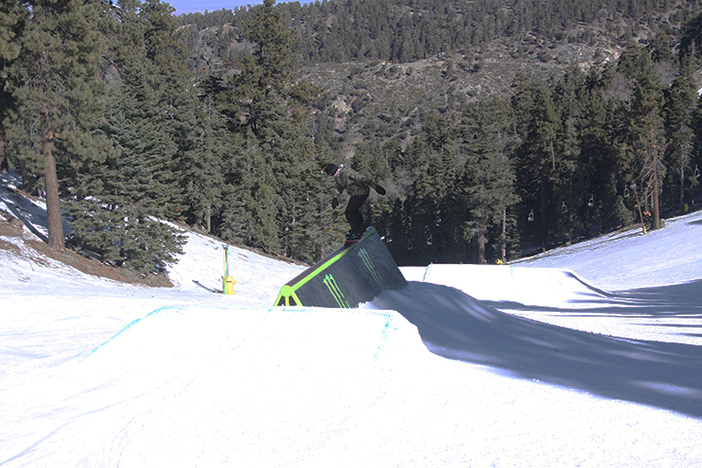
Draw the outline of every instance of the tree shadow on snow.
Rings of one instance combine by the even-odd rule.
[[[521,378],[532,379],[581,390],[605,397],[630,401],[671,410],[702,419],[702,347],[682,344],[621,339],[554,326],[501,312],[487,303],[483,303],[454,288],[426,283],[410,282],[409,286],[399,291],[385,291],[374,302],[374,307],[396,310],[417,327],[424,342],[432,352],[447,358],[499,368]],[[691,284],[633,291],[620,295],[611,295],[602,299],[602,309],[581,309],[581,313],[594,314],[632,313],[632,309],[646,315],[690,315],[689,307],[695,290],[702,292],[702,281]],[[561,312],[572,314],[579,310],[568,309]],[[640,302],[639,306],[632,308],[631,303],[636,300]],[[517,309],[518,304],[510,304],[509,309]],[[537,310],[528,306],[520,306],[527,310]]]

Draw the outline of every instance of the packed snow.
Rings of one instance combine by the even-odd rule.
[[[236,281],[234,295],[215,294],[207,289],[222,289],[224,250],[221,241],[189,232],[184,254],[169,273],[175,288],[132,286],[86,275],[27,248],[20,237],[0,236],[0,242],[11,247],[0,249],[0,467],[279,467],[695,467],[702,466],[702,306],[702,249],[697,247],[702,231],[702,212],[666,221],[664,229],[644,235],[638,229],[612,234],[509,265],[435,265],[401,268],[410,285],[399,291],[385,291],[372,302],[351,310],[271,306],[281,286],[305,269],[235,247],[228,248],[229,271]],[[13,178],[2,174],[0,208],[25,220],[24,237],[46,235],[43,206],[6,190]]]

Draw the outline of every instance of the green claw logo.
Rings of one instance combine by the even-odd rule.
[[[370,256],[365,249],[361,248],[359,251],[359,255],[371,274],[373,278],[381,289],[383,288],[383,284],[382,279],[376,270],[374,264],[371,259]]]
[[[327,286],[340,308],[350,308],[350,307],[334,278],[331,274],[327,274],[322,282]]]

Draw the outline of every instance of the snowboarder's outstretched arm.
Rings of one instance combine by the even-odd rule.
[[[353,171],[346,170],[348,171],[346,173],[349,183],[355,183],[359,185],[365,185],[372,188],[381,195],[385,195],[386,192],[384,188],[373,181],[367,176],[363,174]],[[343,189],[343,185],[340,190],[341,192]]]

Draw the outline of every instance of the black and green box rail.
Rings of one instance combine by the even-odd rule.
[[[402,288],[408,284],[374,228],[370,226],[357,243],[345,245],[312,266],[283,286],[275,302],[275,306],[294,306],[340,308],[355,308],[360,303],[371,301],[384,289],[394,290]]]

